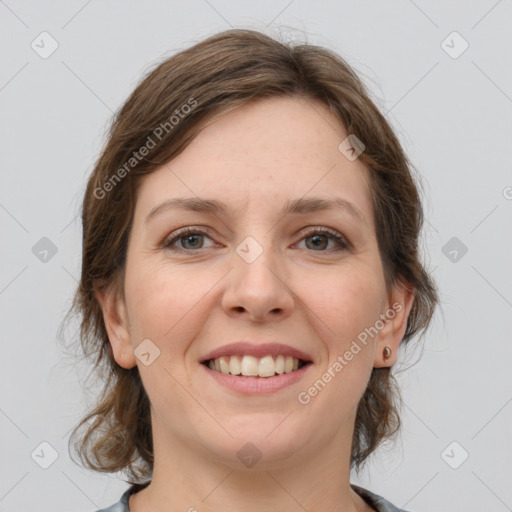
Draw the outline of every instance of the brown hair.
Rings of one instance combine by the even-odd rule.
[[[371,100],[365,86],[345,60],[331,50],[307,44],[285,44],[256,31],[236,29],[217,34],[163,61],[143,79],[113,119],[107,141],[88,181],[82,206],[83,246],[81,278],[69,313],[78,313],[81,318],[79,338],[82,352],[94,362],[91,373],[101,369],[103,390],[95,405],[74,429],[70,441],[78,452],[81,462],[90,469],[107,472],[125,471],[133,482],[148,479],[154,466],[149,402],[137,368],[124,369],[115,362],[104,323],[102,311],[94,293],[94,285],[112,287],[122,293],[127,246],[139,182],[142,178],[182,152],[201,129],[218,117],[250,101],[270,97],[298,96],[322,101],[340,121],[349,134],[353,134],[365,144],[365,150],[359,157],[368,166],[379,248],[388,288],[397,282],[413,287],[415,297],[403,340],[405,345],[415,334],[426,331],[438,300],[435,285],[419,260],[418,240],[423,220],[422,207],[410,164],[389,124]],[[400,428],[398,409],[401,397],[390,367],[373,368],[367,388],[358,406],[351,455],[351,466],[359,470],[370,454],[385,440],[392,437]],[[152,147],[148,153],[142,147]]]

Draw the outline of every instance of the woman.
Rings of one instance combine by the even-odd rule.
[[[436,287],[419,260],[418,239],[422,223],[421,203],[406,154],[354,71],[334,52],[310,45],[288,46],[256,31],[230,30],[209,38],[163,62],[141,82],[114,119],[107,142],[89,180],[83,203],[83,257],[81,278],[73,309],[82,316],[81,337],[83,348],[105,372],[104,392],[94,408],[75,429],[72,437],[82,462],[96,471],[125,471],[131,486],[108,511],[255,511],[296,510],[391,511],[399,509],[383,498],[350,482],[350,469],[359,470],[376,448],[399,431],[399,392],[391,371],[400,347],[428,328],[437,300]]]

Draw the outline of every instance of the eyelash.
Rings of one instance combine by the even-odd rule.
[[[161,247],[169,249],[178,252],[199,252],[208,248],[193,249],[172,248],[173,244],[181,239],[191,235],[205,235],[211,238],[211,234],[209,230],[198,229],[187,227],[177,231],[169,237],[168,237],[162,242]],[[327,235],[336,242],[339,247],[333,250],[338,251],[348,250],[351,246],[344,237],[336,231],[329,228],[321,227],[317,228],[314,228],[303,235],[301,241],[305,238],[318,234]],[[329,250],[321,250],[319,251],[312,251],[315,252],[332,252]]]

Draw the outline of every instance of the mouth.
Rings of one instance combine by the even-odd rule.
[[[312,361],[307,361],[289,356],[266,356],[259,358],[252,356],[232,355],[234,356],[222,356],[204,361],[199,366],[217,383],[238,395],[253,396],[274,394],[292,386],[304,379],[309,370],[313,365]]]
[[[204,368],[207,375],[223,387],[237,394],[250,395],[272,394],[298,383],[315,363],[310,355],[290,345],[279,343],[258,343],[246,341],[239,341],[213,350],[207,354],[199,361],[200,367]]]
[[[258,357],[251,355],[246,354],[240,355],[222,356],[205,360],[201,363],[211,370],[217,372],[227,375],[235,376],[243,378],[252,377],[265,379],[291,373],[298,371],[313,363],[310,361],[298,358],[288,355],[280,354],[276,356],[271,355],[267,355],[263,357]]]

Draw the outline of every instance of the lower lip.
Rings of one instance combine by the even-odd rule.
[[[212,370],[204,364],[199,365],[219,383],[224,386],[241,394],[252,395],[268,394],[276,392],[299,381],[309,369],[312,363],[308,363],[301,368],[292,372],[270,377],[236,376],[229,374],[225,374],[216,370]]]

